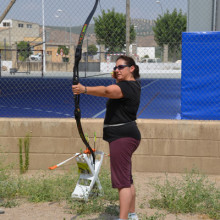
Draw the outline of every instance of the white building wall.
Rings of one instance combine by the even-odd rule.
[[[140,59],[146,55],[148,55],[150,59],[151,58],[155,58],[155,47],[138,47],[137,50],[137,54],[139,58]]]
[[[25,37],[32,37],[36,38],[39,37],[40,33],[40,27],[38,24],[29,22],[14,20],[3,20],[0,24],[1,29],[0,32],[0,42],[2,42],[6,41],[6,44],[10,45],[15,43],[18,42],[23,41]],[[10,27],[3,27],[3,23],[6,22],[10,22]],[[23,25],[23,27],[19,27],[19,23]],[[27,27],[29,26],[30,28]]]
[[[0,27],[4,27],[3,24],[3,23],[7,22],[5,23],[10,23],[10,27],[12,27],[12,20],[10,19],[6,19],[4,20],[0,23]]]

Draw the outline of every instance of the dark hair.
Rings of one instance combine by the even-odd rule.
[[[120,59],[124,60],[126,64],[126,65],[130,66],[134,66],[135,68],[133,72],[132,73],[134,78],[136,79],[140,78],[139,70],[139,66],[137,65],[136,64],[133,58],[128,56],[122,55],[118,57],[116,61],[116,62]]]

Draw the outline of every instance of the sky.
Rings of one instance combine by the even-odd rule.
[[[45,21],[45,25],[54,26],[78,26],[82,25],[85,21],[91,10],[96,0],[44,0]],[[187,0],[160,0],[160,3],[156,3],[156,0],[130,0],[130,12],[131,18],[147,19],[152,20],[156,19],[158,15],[163,13],[167,10],[171,11],[175,8],[180,9],[186,14],[187,8]],[[6,19],[14,19],[32,22],[42,25],[42,0],[16,0],[16,1],[12,8],[6,17]],[[116,12],[126,13],[126,0],[100,0],[100,4],[98,6],[94,16],[96,17],[101,14],[101,10],[111,10],[114,8]],[[1,15],[11,0],[0,0],[0,13]],[[93,23],[93,20],[90,22]]]

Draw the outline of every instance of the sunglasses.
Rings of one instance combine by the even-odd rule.
[[[115,72],[116,69],[121,70],[125,68],[126,67],[131,67],[128,65],[117,65],[119,66],[115,66],[113,69]]]

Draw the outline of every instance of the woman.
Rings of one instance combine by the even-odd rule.
[[[116,61],[116,65],[114,68],[113,76],[116,80],[116,84],[108,86],[103,86],[87,87],[80,84],[71,86],[74,94],[80,94],[82,93],[90,95],[105,97],[109,98],[106,107],[107,108],[104,122],[103,135],[103,139],[109,142],[110,152],[111,173],[112,187],[118,189],[120,205],[120,219],[130,219],[137,220],[138,218],[135,212],[135,188],[133,182],[131,171],[132,170],[131,163],[131,158],[133,153],[139,145],[141,138],[140,133],[135,121],[140,101],[141,88],[140,83],[136,79],[140,78],[139,72],[139,68],[131,57],[125,56],[119,56]]]

